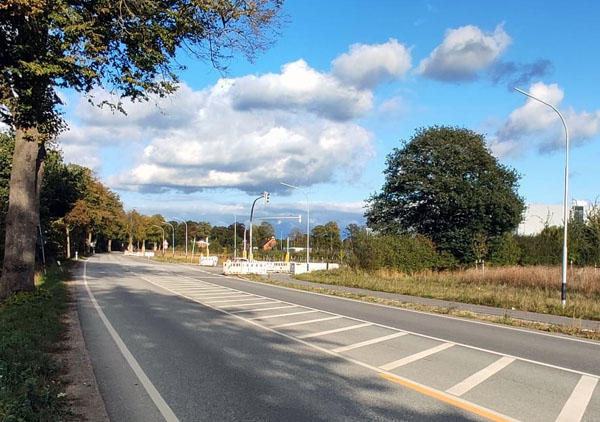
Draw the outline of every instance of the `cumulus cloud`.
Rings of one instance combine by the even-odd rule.
[[[172,190],[191,192],[209,188],[237,188],[251,193],[269,188],[274,191],[280,189],[279,180],[302,180],[303,185],[332,181],[343,172],[353,178],[373,154],[372,133],[354,123],[336,121],[326,113],[320,114],[283,107],[271,110],[241,109],[235,107],[237,80],[223,79],[209,89],[195,91],[184,85],[173,97],[158,100],[158,104],[134,103],[127,105],[128,117],[95,108],[84,103],[79,104],[82,109],[77,113],[78,121],[73,130],[66,133],[61,141],[67,159],[97,167],[100,163],[94,160],[101,145],[112,145],[116,148],[130,149],[132,143],[144,143],[143,151],[129,169],[106,178],[109,185],[116,188],[149,192]],[[84,156],[84,151],[91,152]]]
[[[470,25],[447,30],[443,42],[433,50],[429,56],[421,61],[416,72],[425,77],[442,81],[457,82],[475,80],[478,76],[478,72],[487,68],[495,62],[511,43],[511,38],[504,30],[502,24],[497,26],[493,33],[488,33],[475,26]]]
[[[495,135],[488,140],[490,148],[498,156],[517,155],[529,147],[534,145],[540,152],[548,152],[563,148],[565,143],[563,127],[557,114],[549,107],[531,98],[527,98],[524,105],[513,110],[506,121],[500,128]],[[573,146],[581,145],[600,133],[600,109],[593,112],[584,111],[578,112],[571,108],[561,111],[569,129],[570,140]],[[564,97],[564,91],[556,84],[546,84],[539,82],[532,85],[529,90],[532,95],[558,108]]]
[[[312,68],[302,59],[283,66],[281,73],[275,74],[271,73],[260,76],[250,75],[236,79],[229,91],[234,108],[241,110],[263,109],[272,110],[285,109],[290,111],[309,112],[331,119],[341,121],[348,120],[362,115],[372,108],[372,92],[342,85],[339,80],[326,73],[320,72]]]
[[[349,52],[341,55],[332,61],[332,74],[343,83],[352,85],[360,89],[371,89],[382,83],[403,77],[411,67],[411,54],[408,48],[394,39],[390,39],[387,43],[371,45],[357,43],[352,45]]]
[[[340,180],[353,180],[359,177],[366,163],[374,154],[372,133],[354,121],[375,109],[373,89],[377,84],[401,77],[410,69],[410,50],[393,39],[385,43],[371,46],[358,43],[333,61],[331,72],[315,70],[302,59],[283,65],[280,72],[221,79],[214,85],[197,91],[183,83],[174,95],[147,102],[122,101],[127,115],[92,106],[83,99],[78,103],[69,123],[71,130],[62,135],[60,139],[66,159],[99,168],[101,153],[115,157],[105,181],[113,188],[142,192],[178,191],[188,193],[211,189],[239,189],[251,194],[262,190],[281,191],[280,181],[292,180],[303,186]],[[398,97],[380,105],[380,112],[398,111],[402,104]],[[117,102],[100,90],[93,93],[96,101]]]

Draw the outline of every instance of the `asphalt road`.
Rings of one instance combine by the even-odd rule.
[[[383,306],[240,280],[219,275],[219,271],[180,265],[160,264],[143,259],[112,254],[94,256],[80,267],[77,297],[83,332],[94,370],[112,421],[359,421],[382,420],[405,421],[521,420],[526,421],[600,421],[600,343]]]

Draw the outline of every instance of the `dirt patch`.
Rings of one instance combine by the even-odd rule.
[[[69,292],[68,310],[65,317],[66,333],[62,351],[59,357],[65,368],[65,375],[63,381],[66,387],[65,392],[69,410],[72,414],[71,421],[109,422],[104,402],[100,393],[90,361],[81,329],[75,296],[75,280],[66,282]]]

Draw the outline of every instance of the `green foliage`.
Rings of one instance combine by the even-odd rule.
[[[517,236],[516,239],[519,246],[522,251],[521,262],[522,265],[557,265],[561,263],[562,255],[562,249],[563,229],[555,226],[546,226],[539,235],[531,236]]]
[[[65,287],[60,281],[66,277],[67,273],[59,273],[56,268],[49,271],[42,285],[34,293],[21,293],[0,304],[0,420],[9,422],[26,421],[56,421],[65,420],[66,414],[64,407],[65,401],[61,394],[61,385],[58,379],[62,369],[52,357],[51,353],[62,336],[63,328],[61,323],[62,315],[65,310],[67,296]]]
[[[519,176],[516,172],[500,164],[486,147],[483,136],[466,129],[435,126],[417,130],[414,136],[400,148],[395,148],[387,158],[387,167],[384,171],[386,178],[382,191],[369,197],[369,208],[365,214],[369,227],[380,233],[392,233],[421,234],[433,240],[441,250],[449,252],[462,262],[474,262],[473,240],[476,233],[482,233],[490,242],[515,228],[521,220],[524,207],[523,200],[517,193]]]
[[[269,46],[269,38],[277,27],[281,0],[240,1],[222,0],[215,2],[211,0],[137,1],[105,1],[83,2],[64,0],[48,1],[12,0],[0,3],[0,20],[2,27],[0,34],[0,100],[7,110],[0,109],[1,118],[17,127],[36,127],[42,134],[56,134],[62,120],[54,107],[61,102],[55,92],[55,87],[66,88],[88,93],[96,86],[102,86],[121,97],[129,97],[135,100],[146,99],[149,94],[164,95],[174,91],[177,78],[174,71],[182,66],[172,59],[180,49],[187,51],[219,68],[233,52],[241,52],[251,60],[257,52]]]
[[[516,265],[520,262],[522,251],[514,235],[510,233],[495,240],[491,247],[491,251],[489,260],[491,264],[501,266],[511,266]]]
[[[352,242],[352,248],[349,260],[350,265],[356,268],[367,270],[375,270],[383,268],[396,269],[407,273],[411,273],[438,268],[441,263],[441,259],[437,252],[434,243],[422,236],[415,236],[391,234],[384,234],[374,235],[363,231],[356,234]]]

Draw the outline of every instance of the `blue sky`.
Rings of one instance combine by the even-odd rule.
[[[180,74],[183,84],[178,94],[157,104],[128,104],[128,118],[91,108],[78,96],[66,93],[66,116],[71,128],[60,140],[67,160],[91,166],[103,181],[119,193],[127,209],[229,225],[238,214],[238,221],[246,220],[257,191],[273,191],[269,206],[258,205],[256,215],[269,216],[296,214],[305,209],[305,195],[284,189],[280,181],[303,187],[311,201],[311,226],[336,219],[342,228],[351,222],[362,223],[362,202],[382,186],[386,154],[412,135],[416,128],[438,124],[466,127],[485,134],[490,148],[501,161],[523,174],[519,191],[528,203],[558,204],[562,202],[564,169],[564,133],[553,111],[511,90],[515,84],[556,105],[566,117],[572,137],[570,198],[594,201],[599,194],[597,161],[600,157],[600,80],[598,51],[600,4],[589,1],[495,1],[287,1],[284,8],[288,20],[274,46],[251,63],[234,57],[225,76],[188,56],[180,58],[189,68]],[[292,228],[292,223],[281,222],[281,230]]]

